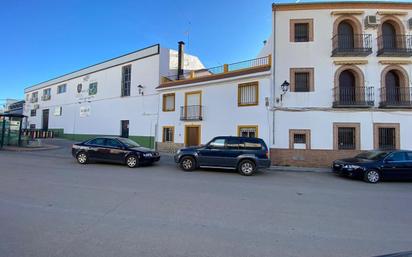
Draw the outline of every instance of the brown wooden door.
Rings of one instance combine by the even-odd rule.
[[[42,112],[42,129],[44,130],[48,130],[49,126],[49,109],[44,109]]]
[[[341,103],[346,104],[354,104],[356,101],[356,81],[355,77],[351,71],[347,70],[345,70],[340,74],[339,81],[339,92],[340,96],[339,99]]]
[[[354,49],[355,45],[354,40],[354,31],[351,25],[347,22],[341,22],[338,27],[338,35],[339,39],[338,41],[339,45],[339,49],[344,50],[349,50]]]
[[[391,104],[395,104],[400,102],[401,101],[400,82],[399,78],[395,71],[389,71],[386,75],[385,79],[386,87],[386,101]]]
[[[396,30],[393,25],[388,22],[386,22],[382,24],[383,43],[385,49],[396,49],[397,47]]]
[[[196,146],[200,145],[200,127],[198,126],[187,126],[186,129],[186,146]]]

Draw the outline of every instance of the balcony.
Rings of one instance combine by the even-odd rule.
[[[175,75],[163,77],[159,88],[184,84],[207,81],[211,80],[220,79],[249,74],[259,72],[269,71],[271,67],[272,61],[271,55],[263,57],[240,62],[229,64],[225,64],[221,66],[190,71],[186,72],[182,75],[179,76]]]
[[[334,93],[334,97],[333,108],[368,108],[374,106],[374,87],[336,87],[333,89]]]
[[[381,101],[379,106],[382,108],[412,108],[412,88],[410,87],[382,87],[381,90]]]
[[[181,106],[180,111],[180,120],[183,121],[199,121],[203,120],[202,113],[202,106],[198,105],[194,105],[190,106]]]
[[[377,56],[384,57],[408,57],[412,56],[412,35],[396,35],[392,37],[390,36],[382,36],[378,37],[378,51]]]
[[[348,34],[350,35],[344,34],[336,34],[332,39],[333,49],[332,53],[332,57],[364,57],[370,55],[372,52],[372,34]]]

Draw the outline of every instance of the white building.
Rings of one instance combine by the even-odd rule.
[[[177,73],[178,51],[162,48],[158,44],[64,75],[30,87],[25,89],[26,101],[24,113],[29,116],[28,123],[31,129],[55,130],[59,132],[60,136],[77,140],[81,140],[98,135],[129,136],[145,146],[154,146],[158,116],[159,97],[156,88],[159,84],[160,76],[167,76]],[[202,64],[196,56],[184,55],[183,69],[189,70],[203,68]]]
[[[399,148],[412,149],[412,110],[411,79],[412,65],[412,3],[407,3],[363,2],[345,2],[283,4],[273,5],[273,27],[274,71],[273,76],[275,92],[273,113],[274,123],[272,150],[272,161],[277,164],[300,165],[328,165],[334,159],[353,155],[360,150],[366,150],[380,148]],[[284,93],[280,87],[285,80],[290,81],[290,90]]]

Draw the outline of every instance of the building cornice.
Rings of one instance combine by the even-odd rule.
[[[314,3],[298,3],[276,4],[272,4],[272,11],[286,11],[309,10],[314,10],[337,9],[385,9],[408,10],[412,10],[412,3],[398,2],[370,2],[363,1],[359,2],[330,2],[318,3],[320,2]]]

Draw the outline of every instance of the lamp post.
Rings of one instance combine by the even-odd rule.
[[[289,82],[285,80],[282,84],[281,87],[283,93],[281,94],[280,98],[281,102],[283,100],[283,96],[286,94],[289,89],[290,84]]]

